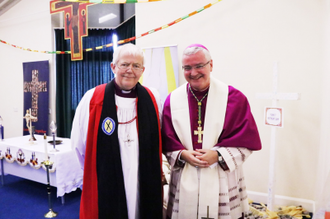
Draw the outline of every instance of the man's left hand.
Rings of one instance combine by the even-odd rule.
[[[209,165],[211,165],[216,162],[218,162],[218,155],[217,151],[212,150],[208,149],[197,149],[196,151],[202,154],[201,156],[196,156],[196,158],[201,159],[199,160],[205,161],[209,163]]]

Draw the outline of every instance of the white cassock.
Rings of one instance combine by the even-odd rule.
[[[138,189],[139,184],[138,177],[138,160],[139,156],[138,143],[138,139],[136,119],[127,124],[120,124],[130,121],[137,115],[136,108],[136,98],[126,98],[115,95],[115,99],[117,108],[117,115],[119,124],[118,126],[118,135],[120,147],[121,158],[125,187],[126,198],[128,211],[128,215],[129,219],[138,219],[139,212],[137,207],[139,198]],[[82,169],[84,168],[84,163],[89,115],[89,104],[95,89],[90,89],[84,96],[80,102],[76,110],[76,114],[73,122],[71,136],[72,147],[74,151],[76,151],[77,156]],[[157,102],[160,117],[161,119],[161,108],[159,95],[157,91],[151,88],[149,88],[154,95]]]

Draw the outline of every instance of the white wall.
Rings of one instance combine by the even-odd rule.
[[[19,49],[0,43],[0,114],[4,120],[3,124],[5,128],[5,137],[8,138],[22,135],[23,119],[23,62],[27,62],[49,60],[50,64],[50,96],[53,96],[54,89],[53,84],[54,82],[53,77],[54,73],[53,68],[53,55],[26,51]],[[22,0],[12,8],[0,17],[0,39],[5,41],[11,44],[34,50],[49,51],[53,51],[53,36],[51,20],[51,16],[49,10],[49,1],[41,0]],[[50,108],[54,109],[54,98],[50,97],[53,99],[50,104]],[[55,118],[55,114],[51,114],[50,119]]]
[[[329,84],[330,80],[330,64],[329,60],[330,56],[330,6],[330,0],[326,0],[326,4],[324,7],[326,13],[325,20],[325,26],[327,27],[325,30],[324,39],[326,39],[323,46],[325,50],[324,49],[323,63],[322,88],[322,105],[321,107],[322,111],[321,115],[320,146],[319,157],[317,161],[318,165],[317,171],[316,186],[316,195],[317,207],[318,211],[316,212],[315,219],[324,218],[324,210],[330,211],[330,158],[329,160],[330,153],[330,149],[329,145],[330,139],[330,113],[329,115],[330,107],[330,98],[328,98],[330,92],[330,88]]]
[[[267,93],[272,91],[273,64],[276,60],[279,64],[279,92],[292,93],[301,93],[301,101],[279,101],[278,106],[284,108],[284,128],[277,130],[276,144],[277,148],[276,172],[277,180],[275,190],[277,195],[293,197],[303,199],[314,200],[315,192],[316,173],[321,134],[321,107],[325,98],[320,95],[323,90],[324,64],[324,32],[326,28],[324,21],[326,1],[300,0],[252,0],[248,1],[236,0],[224,0],[207,9],[170,27],[138,39],[136,43],[142,47],[177,44],[180,57],[184,48],[192,43],[200,43],[205,45],[211,52],[214,62],[213,76],[241,90],[248,98],[259,129],[263,146],[262,150],[253,154],[245,164],[245,170],[248,190],[268,194],[269,154],[271,128],[263,124],[264,107],[272,104],[271,100],[264,100],[256,99],[256,93]],[[160,27],[188,14],[214,1],[206,0],[168,0],[168,1],[145,4],[137,4],[136,9],[136,19],[137,37],[150,30]],[[181,70],[180,84],[185,83]]]
[[[270,127],[263,125],[263,111],[265,106],[271,106],[271,100],[256,99],[256,93],[272,92],[272,70],[274,61],[279,61],[279,92],[301,92],[301,101],[278,101],[278,105],[284,108],[284,128],[277,130],[277,163],[276,168],[277,181],[276,194],[303,199],[315,200],[315,191],[323,184],[316,184],[316,178],[320,178],[328,169],[324,168],[317,174],[320,157],[319,154],[327,147],[329,137],[328,130],[330,130],[328,110],[330,108],[328,99],[329,65],[327,61],[329,56],[329,0],[223,0],[210,8],[161,31],[139,38],[136,43],[142,47],[178,44],[180,57],[184,48],[191,43],[201,43],[208,47],[214,59],[214,76],[244,92],[248,98],[257,123],[263,144],[263,149],[253,154],[245,165],[248,190],[267,194],[267,186],[268,186],[269,146],[270,146]],[[54,71],[53,55],[28,52],[0,43],[0,114],[4,118],[5,138],[22,135],[22,125],[23,125],[23,62],[50,60],[50,92],[52,114],[49,119],[55,119]],[[54,51],[52,25],[58,21],[59,15],[49,15],[49,0],[23,0],[0,17],[0,39],[19,46],[38,50]],[[136,4],[136,20],[137,36],[148,31],[167,24],[194,11],[214,1],[213,0],[168,0],[162,2]],[[182,75],[180,76],[180,84],[185,83]],[[326,160],[324,152],[320,156]]]

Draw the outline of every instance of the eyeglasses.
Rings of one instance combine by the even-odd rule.
[[[127,70],[131,64],[132,64],[132,67],[131,67],[133,71],[142,71],[143,69],[143,67],[141,65],[133,63],[122,63],[117,65],[116,65],[119,69],[123,70]]]
[[[182,66],[182,69],[185,71],[191,71],[193,69],[197,70],[201,70],[207,65],[211,62],[209,60],[208,62],[204,64],[200,64],[193,66]]]

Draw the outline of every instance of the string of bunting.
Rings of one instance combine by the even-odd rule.
[[[118,45],[126,43],[137,39],[151,34],[169,27],[180,22],[181,21],[193,16],[209,8],[222,0],[215,0],[214,2],[210,3],[199,9],[175,20],[174,21],[160,27],[153,29],[138,36],[136,36],[122,40],[119,40],[117,43]],[[26,51],[43,53],[50,54],[71,54],[71,51],[45,51],[33,50],[28,48],[24,48],[19,46],[14,45],[0,39],[0,42],[18,49],[21,49]],[[109,44],[98,46],[97,47],[84,49],[87,52],[95,50],[99,50],[105,48],[114,46],[113,45],[113,43],[109,43]],[[130,2],[137,1],[141,2],[143,1],[135,0],[125,0]],[[102,0],[105,2],[109,2],[112,0]],[[67,1],[74,1],[72,0],[66,0]],[[113,0],[111,1],[115,1],[117,0]],[[149,1],[153,1],[155,0],[151,0]],[[62,1],[66,1],[64,0],[62,0]]]
[[[74,2],[87,3],[91,3],[108,4],[115,4],[136,3],[143,3],[159,1],[166,1],[164,0],[60,0],[58,1],[69,2]]]

